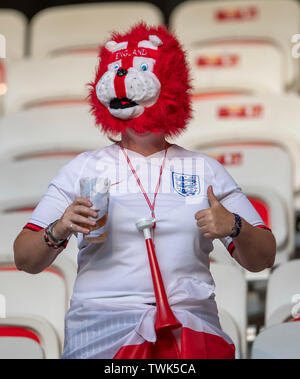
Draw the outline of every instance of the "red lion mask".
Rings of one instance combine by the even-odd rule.
[[[191,113],[188,70],[185,55],[177,39],[163,26],[156,27],[148,27],[143,23],[132,28],[127,34],[113,33],[110,41],[101,47],[99,55],[100,61],[97,69],[95,81],[91,84],[89,99],[96,122],[104,132],[114,135],[124,132],[128,128],[134,129],[136,133],[152,132],[157,133],[164,132],[166,136],[178,135],[185,128]]]

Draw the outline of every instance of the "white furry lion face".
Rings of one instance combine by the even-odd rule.
[[[149,40],[141,41],[133,46],[128,42],[117,43],[114,41],[107,42],[105,46],[112,54],[111,63],[108,64],[107,70],[101,77],[96,86],[96,93],[99,100],[109,111],[113,116],[123,120],[128,120],[140,116],[146,108],[153,106],[157,101],[160,95],[161,85],[159,80],[153,71],[159,46],[162,46],[162,41],[156,35],[150,35]]]

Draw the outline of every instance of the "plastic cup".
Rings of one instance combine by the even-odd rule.
[[[108,178],[87,177],[80,179],[80,189],[81,197],[85,197],[93,203],[92,209],[98,211],[98,215],[97,219],[90,217],[89,218],[97,222],[95,226],[87,225],[81,225],[91,231],[88,235],[83,234],[83,239],[88,242],[95,243],[101,243],[106,241],[107,219],[108,215],[109,197],[110,180]]]

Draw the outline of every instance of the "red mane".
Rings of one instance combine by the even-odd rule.
[[[95,117],[96,125],[100,127],[103,132],[115,135],[125,131],[127,128],[131,128],[140,133],[148,131],[155,133],[164,132],[166,136],[171,136],[178,135],[186,126],[191,114],[189,74],[184,51],[178,41],[164,26],[154,27],[148,27],[145,23],[140,23],[132,28],[129,32],[123,35],[115,32],[112,34],[111,39],[117,42],[130,41],[136,42],[148,39],[149,35],[156,35],[162,40],[163,44],[159,49],[159,53],[153,71],[161,82],[161,92],[158,100],[152,107],[146,108],[143,114],[136,118],[128,120],[122,120],[112,116],[108,110],[98,99],[96,93],[96,86],[99,80],[107,70],[107,64],[110,58],[110,53],[103,45],[100,49],[99,56],[100,60],[96,72],[96,76],[94,82],[90,83],[89,102],[91,106],[91,112]]]

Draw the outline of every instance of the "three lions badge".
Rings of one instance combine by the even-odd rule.
[[[193,175],[181,173],[172,172],[172,179],[173,187],[176,191],[176,192],[182,196],[187,197],[194,196],[200,194],[200,180],[198,175]]]

